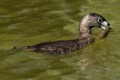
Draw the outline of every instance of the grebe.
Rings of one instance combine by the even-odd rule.
[[[30,51],[36,52],[49,53],[56,53],[61,54],[62,52],[62,54],[71,52],[77,50],[78,50],[83,47],[84,47],[89,44],[93,42],[94,40],[94,38],[93,38],[91,29],[94,27],[98,27],[103,29],[105,34],[103,34],[103,38],[108,34],[111,28],[111,26],[104,17],[96,13],[87,13],[89,14],[85,15],[81,21],[80,26],[80,35],[77,39],[71,40],[63,40],[59,41],[47,42],[41,43],[31,46],[27,46],[19,48],[20,49]],[[105,28],[108,27],[110,28],[105,32]]]

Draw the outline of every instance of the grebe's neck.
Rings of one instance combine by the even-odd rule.
[[[80,38],[79,36],[80,41],[85,41],[89,43],[93,42],[94,40],[93,35],[92,37],[91,29],[87,27],[81,26],[80,29]]]

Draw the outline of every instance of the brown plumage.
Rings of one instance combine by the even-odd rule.
[[[99,27],[104,29],[104,28],[108,26],[109,27],[111,27],[109,23],[107,22],[105,18],[98,14],[94,13],[90,13],[86,15],[85,15],[81,21],[80,26],[80,35],[78,39],[70,40],[63,40],[59,41],[47,42],[41,43],[31,46],[27,46],[19,48],[20,49],[30,51],[36,52],[49,53],[56,53],[61,54],[61,53],[65,54],[63,53],[68,53],[72,51],[74,51],[86,46],[87,45],[93,42],[94,40],[94,38],[93,38],[91,29],[94,27]],[[104,30],[103,34],[102,35],[103,37],[102,38],[106,37],[110,30]]]
[[[79,41],[79,39],[75,39],[73,40],[68,40],[58,41],[48,42],[37,44],[33,46],[28,46],[21,48],[21,49],[29,51],[39,52],[48,53],[60,53],[58,54],[64,53],[62,54],[66,53],[77,50],[92,42],[94,40],[85,40]]]

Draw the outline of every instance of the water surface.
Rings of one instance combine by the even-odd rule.
[[[85,0],[31,0],[0,0],[0,80],[56,80],[119,80],[120,78],[120,48],[119,50],[120,42],[120,30],[119,26],[120,20],[119,13],[120,15],[120,5],[119,0]],[[27,45],[31,45],[36,44],[42,42],[60,40],[73,39],[77,38],[79,34],[78,35],[79,22],[84,15],[90,12],[95,12],[100,14],[104,16],[114,28],[114,32],[111,32],[107,38],[103,40],[99,40],[97,36],[102,31],[99,29],[93,29],[94,36],[96,37],[96,41],[92,44],[80,50],[63,55],[51,55],[31,52],[19,51],[12,51],[11,48],[15,46],[19,47]]]

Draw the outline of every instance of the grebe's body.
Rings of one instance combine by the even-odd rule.
[[[58,41],[48,42],[37,44],[33,46],[28,46],[21,48],[28,51],[40,52],[47,53],[56,53],[61,54],[62,52],[62,54],[77,50],[91,43],[91,41],[92,43],[94,39],[88,40],[83,40],[79,41],[79,39],[76,39],[72,40],[66,40]]]

